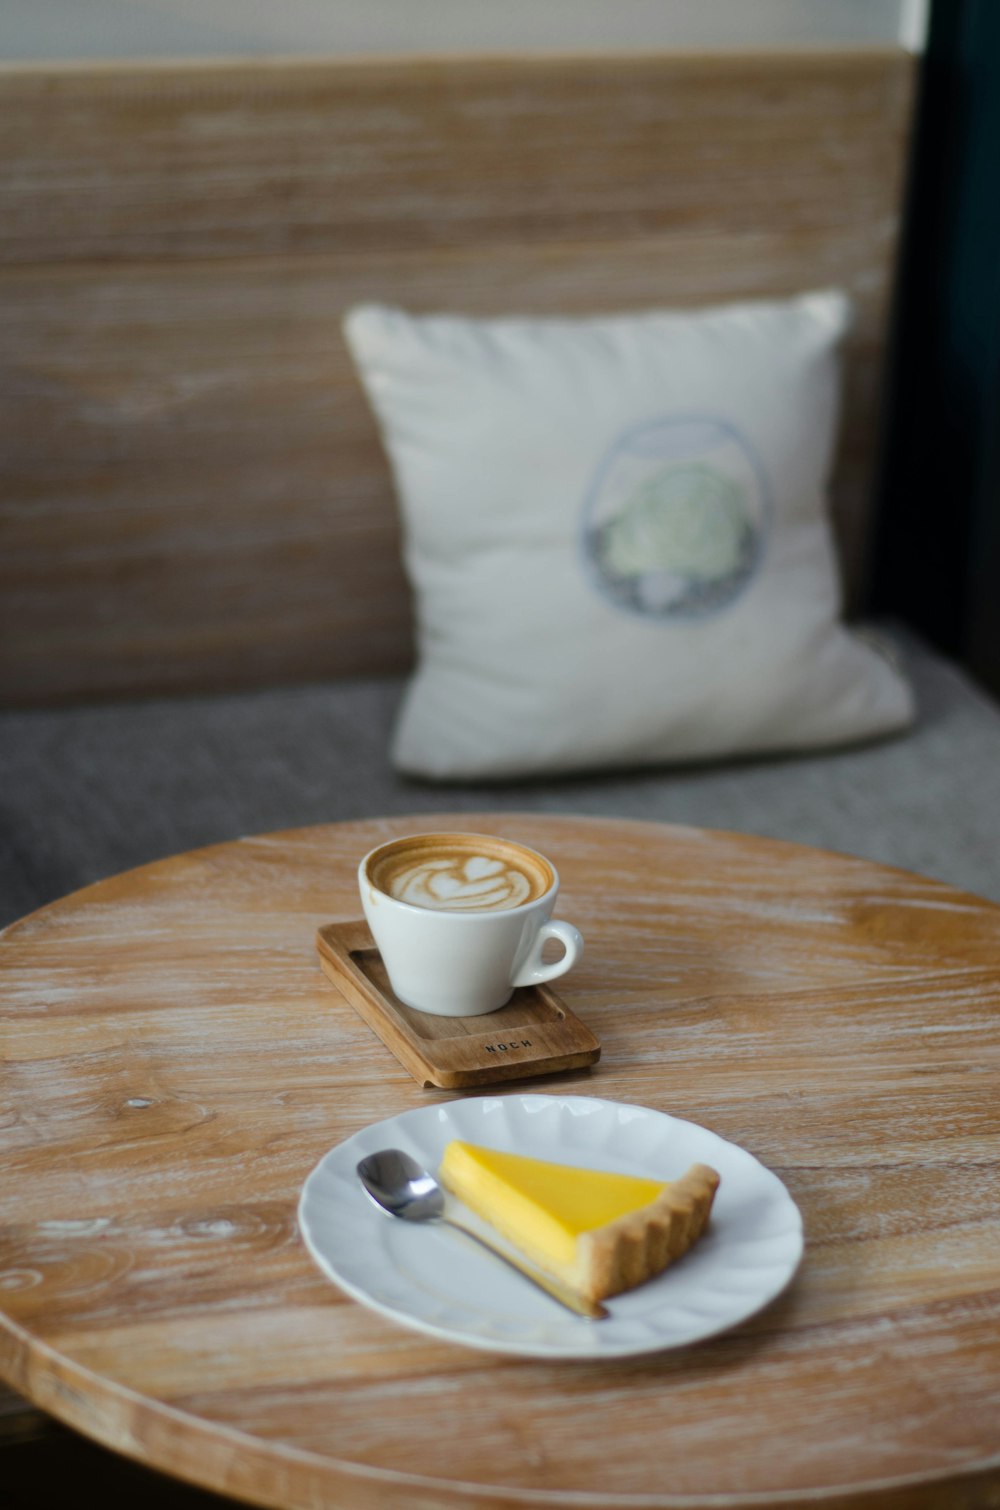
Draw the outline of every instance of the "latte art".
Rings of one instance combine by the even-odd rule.
[[[371,879],[378,889],[393,899],[420,908],[438,911],[481,912],[511,909],[538,899],[547,892],[554,879],[551,869],[541,857],[519,846],[484,836],[421,836],[409,841],[398,841],[384,849],[371,868]]]
[[[489,856],[473,855],[465,859],[427,858],[402,871],[393,878],[389,894],[397,899],[418,906],[440,909],[481,910],[516,907],[530,898],[532,889],[527,877],[515,868]]]

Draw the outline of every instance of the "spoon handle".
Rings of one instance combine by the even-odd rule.
[[[604,1306],[577,1294],[559,1281],[523,1263],[513,1255],[496,1246],[487,1238],[451,1215],[446,1215],[439,1219],[468,1236],[527,1278],[563,1305],[577,1314],[593,1319],[606,1318],[609,1313]]]

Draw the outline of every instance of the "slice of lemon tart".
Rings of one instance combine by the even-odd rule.
[[[579,1168],[494,1150],[457,1140],[447,1144],[439,1172],[441,1183],[544,1271],[557,1277],[579,1294],[595,1302],[641,1285],[686,1253],[706,1229],[719,1179],[717,1172],[697,1163],[674,1183]]]

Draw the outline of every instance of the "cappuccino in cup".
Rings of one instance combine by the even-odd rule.
[[[436,910],[481,912],[514,908],[539,899],[551,888],[555,875],[545,858],[526,848],[487,836],[453,835],[427,835],[396,841],[382,847],[368,871],[375,888],[408,905]]]
[[[358,879],[364,912],[396,996],[406,1005],[437,1015],[460,1016],[485,1014],[504,1005],[516,987],[539,984],[565,973],[582,954],[583,941],[576,927],[550,917],[560,884],[553,864],[541,854],[514,841],[488,835],[443,832],[413,835],[388,841],[365,856],[359,864]],[[542,949],[549,937],[560,941],[564,952],[559,960],[542,962]]]

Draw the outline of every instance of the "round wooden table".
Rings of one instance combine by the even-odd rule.
[[[469,814],[336,825],[245,840],[179,856],[90,887],[21,921],[0,940],[5,1066],[0,1362],[8,1382],[53,1415],[134,1459],[238,1498],[279,1507],[609,1507],[787,1505],[996,1506],[1000,1485],[1000,907],[916,876],[802,847],[703,830],[616,821]],[[586,959],[559,987],[568,1006],[601,1037],[604,1053],[595,1068],[499,1087],[498,1094],[560,1089],[646,1105],[701,1123],[746,1148],[780,1176],[803,1211],[808,1247],[796,1280],[770,1307],[729,1333],[682,1350],[602,1363],[537,1361],[479,1351],[414,1333],[346,1297],[314,1268],[296,1229],[296,1205],[305,1176],[329,1147],[386,1115],[455,1098],[413,1081],[320,970],[314,940],[319,925],[357,915],[356,858],[382,837],[437,826],[518,836],[553,857],[564,881],[559,910],[585,932]]]

